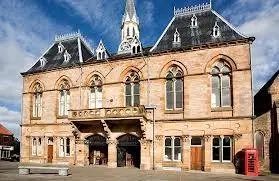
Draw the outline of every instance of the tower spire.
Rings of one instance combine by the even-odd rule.
[[[139,24],[138,16],[137,16],[134,0],[126,0],[125,12],[123,16],[123,22],[121,23],[129,22],[129,21],[133,22],[137,24]]]

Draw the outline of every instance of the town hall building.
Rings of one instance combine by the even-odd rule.
[[[62,164],[85,166],[90,165],[102,165],[110,168],[121,167],[137,167],[141,169],[161,169],[215,171],[235,172],[235,155],[244,148],[253,146],[252,99],[251,46],[255,38],[245,36],[219,14],[213,10],[211,4],[203,4],[174,10],[173,17],[154,45],[150,47],[143,46],[141,42],[140,19],[137,15],[134,0],[126,0],[126,6],[122,20],[119,46],[116,53],[109,52],[105,44],[110,42],[101,41],[94,51],[83,37],[80,32],[55,37],[55,41],[28,71],[23,73],[23,100],[21,130],[21,163]]]

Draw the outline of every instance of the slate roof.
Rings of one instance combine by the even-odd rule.
[[[23,74],[30,73],[40,72],[42,71],[51,70],[57,68],[70,67],[79,64],[80,61],[79,56],[78,37],[73,37],[75,38],[71,38],[59,41],[55,41],[55,43],[44,53],[42,57],[46,58],[46,62],[45,66],[41,67],[40,60],[38,60],[36,64],[33,67]],[[93,52],[88,48],[82,40],[81,41],[81,52],[83,60],[87,60],[93,56]],[[64,61],[64,53],[66,50],[71,55],[71,59],[67,62]],[[61,42],[64,47],[65,48],[63,52],[59,53],[58,50],[58,44]]]
[[[0,125],[0,133],[1,135],[5,135],[12,136],[13,134],[6,128],[1,124]]]
[[[173,44],[174,34],[177,28],[180,35],[181,41],[181,47],[193,46],[211,43],[225,42],[242,39],[246,38],[245,36],[240,34],[237,30],[222,17],[216,12],[212,10],[207,10],[209,11],[194,13],[197,18],[198,26],[196,27],[191,27],[191,19],[193,16],[193,14],[187,14],[178,16],[174,16],[174,17],[169,24],[151,51],[161,51],[173,49]],[[216,38],[212,36],[213,30],[214,25],[216,21],[220,29],[221,35]]]

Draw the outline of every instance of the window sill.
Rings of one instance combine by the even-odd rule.
[[[33,117],[33,116],[29,119],[34,120],[41,120],[41,117]]]
[[[68,116],[57,116],[57,119],[68,119]]]
[[[218,107],[216,108],[211,108],[211,112],[220,112],[233,111],[233,108],[231,107]]]
[[[179,109],[181,110],[165,110],[165,114],[182,114],[183,113],[183,109]]]

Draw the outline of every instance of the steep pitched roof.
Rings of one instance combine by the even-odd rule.
[[[6,128],[1,124],[0,125],[0,134],[4,135],[8,135],[12,136],[13,134]]]
[[[72,36],[68,36],[68,39],[66,36],[56,40],[52,46],[44,53],[40,59],[43,58],[45,59],[45,63],[44,66],[41,66],[40,60],[36,62],[36,64],[30,69],[25,73],[32,73],[37,72],[54,69],[54,68],[67,67],[73,66],[92,57],[93,53],[91,49],[87,44],[81,37],[81,36],[77,34],[78,35]],[[71,57],[69,61],[64,61],[64,54],[66,50],[69,53]],[[64,49],[63,51],[59,53],[58,48],[58,44],[62,44]]]
[[[211,6],[208,10],[194,11],[188,13],[184,13],[176,14],[171,21],[163,33],[154,46],[154,47],[150,50],[154,52],[168,50],[175,48],[173,44],[174,34],[177,29],[180,34],[181,42],[181,47],[193,46],[205,44],[212,43],[226,42],[236,40],[247,38],[239,32],[219,14],[211,9]],[[220,29],[220,36],[215,38],[212,34],[213,34],[213,29],[216,23],[216,21]],[[192,23],[191,22],[194,15],[196,16],[198,25],[196,27],[192,27]]]

